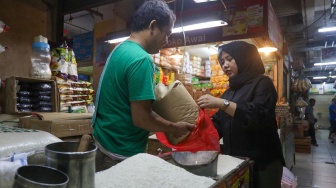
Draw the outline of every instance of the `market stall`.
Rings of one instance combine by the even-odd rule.
[[[167,46],[158,54],[153,55],[154,62],[158,65],[160,74],[156,74],[157,82],[161,82],[165,85],[169,85],[178,79],[182,82],[194,100],[207,93],[218,97],[228,88],[228,80],[218,66],[216,51],[210,54],[208,59],[203,59],[197,54],[192,54],[188,52],[187,46],[191,48],[196,45],[205,44],[219,45],[234,40],[244,40],[254,44],[258,47],[262,47],[266,44],[274,46],[279,50],[269,56],[262,54],[267,76],[271,78],[278,91],[279,99],[286,95],[282,92],[287,83],[280,82],[283,78],[286,67],[283,63],[283,43],[276,17],[269,1],[265,0],[257,0],[253,1],[241,1],[228,3],[228,11],[226,11],[229,25],[224,27],[218,27],[186,32],[185,36],[181,33],[173,34]],[[96,173],[95,178],[96,187],[120,186],[133,187],[151,187],[170,187],[176,185],[181,185],[188,187],[252,187],[253,163],[250,159],[238,156],[216,155],[216,159],[206,164],[215,162],[216,175],[210,177],[206,174],[201,177],[187,171],[186,167],[175,165],[170,154],[162,155],[172,151],[154,138],[149,138],[148,145],[148,154],[140,154],[130,158],[107,170]],[[6,82],[5,95],[6,105],[4,111],[10,113],[20,113],[22,108],[19,104],[17,93],[22,87],[18,82],[28,83],[28,85],[44,81],[48,83],[52,91],[50,95],[52,106],[51,112],[42,113],[30,110],[35,115],[19,119],[21,128],[37,129],[52,133],[58,137],[78,136],[91,133],[90,121],[91,115],[86,114],[77,120],[73,115],[58,116],[54,114],[63,115],[58,111],[73,112],[74,107],[83,106],[84,112],[88,112],[87,106],[91,101],[93,91],[87,87],[88,83],[79,83],[75,80],[67,81],[64,76],[69,77],[69,72],[65,73],[57,59],[63,55],[54,54],[56,59],[53,63],[54,72],[57,78],[50,80],[16,77],[8,78]],[[290,148],[293,141],[293,135],[288,134],[284,139],[283,146],[290,157],[293,152]],[[169,57],[179,50],[184,54],[184,59],[174,61]],[[211,7],[212,11],[221,11],[222,7]],[[215,112],[211,110],[207,113],[211,114]],[[70,63],[76,64],[71,58]],[[82,89],[70,89],[74,87]],[[55,142],[60,140],[56,138]]]
[[[227,26],[214,27],[172,34],[166,47],[158,54],[153,55],[154,62],[163,70],[162,74],[166,79],[168,85],[170,80],[178,79],[184,84],[192,97],[196,100],[201,96],[205,94],[210,94],[219,98],[228,87],[228,78],[226,77],[218,64],[217,57],[217,47],[222,44],[235,40],[242,40],[257,46],[263,61],[265,69],[265,74],[271,78],[278,94],[277,112],[278,128],[284,154],[288,169],[294,165],[295,161],[293,118],[289,107],[290,93],[289,85],[290,85],[291,68],[289,62],[291,61],[285,46],[280,27],[270,2],[266,0],[259,0],[255,1],[243,1],[227,2],[227,10],[224,14],[225,18],[229,18]],[[200,10],[210,10],[216,12],[222,12],[224,7],[218,6],[206,7]],[[183,16],[189,16],[195,13],[196,9],[183,12]],[[267,53],[264,47],[272,47],[277,50]],[[197,51],[200,47],[208,52],[206,56],[202,55],[201,51]],[[211,108],[208,112],[210,116],[217,110]],[[178,53],[180,53],[181,59],[171,58]],[[182,16],[177,13],[177,17]],[[208,47],[205,50],[204,46]]]

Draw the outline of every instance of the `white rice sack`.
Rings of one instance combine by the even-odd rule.
[[[202,188],[209,187],[216,182],[212,179],[207,177],[199,176],[193,174],[162,159],[158,157],[148,154],[142,153],[144,154],[138,154],[125,160],[122,162],[104,171],[98,172],[96,173],[95,182],[96,188],[127,188],[131,187],[144,188],[161,188],[184,187]]]
[[[0,160],[7,158],[11,156],[15,153],[33,153],[37,151],[43,151],[45,146],[49,144],[62,141],[62,140],[51,134],[47,132],[37,130],[20,128],[10,126],[0,125]]]
[[[15,174],[18,168],[22,166],[26,166],[27,164],[27,163],[24,159],[20,159],[12,162],[6,161],[0,161],[0,187],[3,188],[12,188],[14,181]]]

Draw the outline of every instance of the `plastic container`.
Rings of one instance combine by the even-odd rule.
[[[34,38],[34,42],[35,41],[32,45],[32,51],[31,58],[32,66],[30,70],[30,78],[46,79],[50,79],[51,77],[50,60],[51,62],[50,48],[49,44],[46,43],[47,39],[42,36],[38,36]]]

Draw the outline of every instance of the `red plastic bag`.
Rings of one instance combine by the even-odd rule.
[[[201,109],[197,120],[195,129],[194,129],[186,140],[176,145],[172,145],[168,140],[163,132],[156,132],[156,136],[159,141],[166,146],[173,149],[173,151],[188,151],[192,152],[203,151],[216,151],[220,152],[219,140],[219,136],[217,131],[208,115],[205,111],[205,109]]]

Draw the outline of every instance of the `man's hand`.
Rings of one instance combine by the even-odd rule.
[[[184,135],[185,135],[190,132],[195,128],[195,125],[185,122],[176,122],[178,123],[174,123],[174,132],[172,132],[174,137],[178,138]]]

